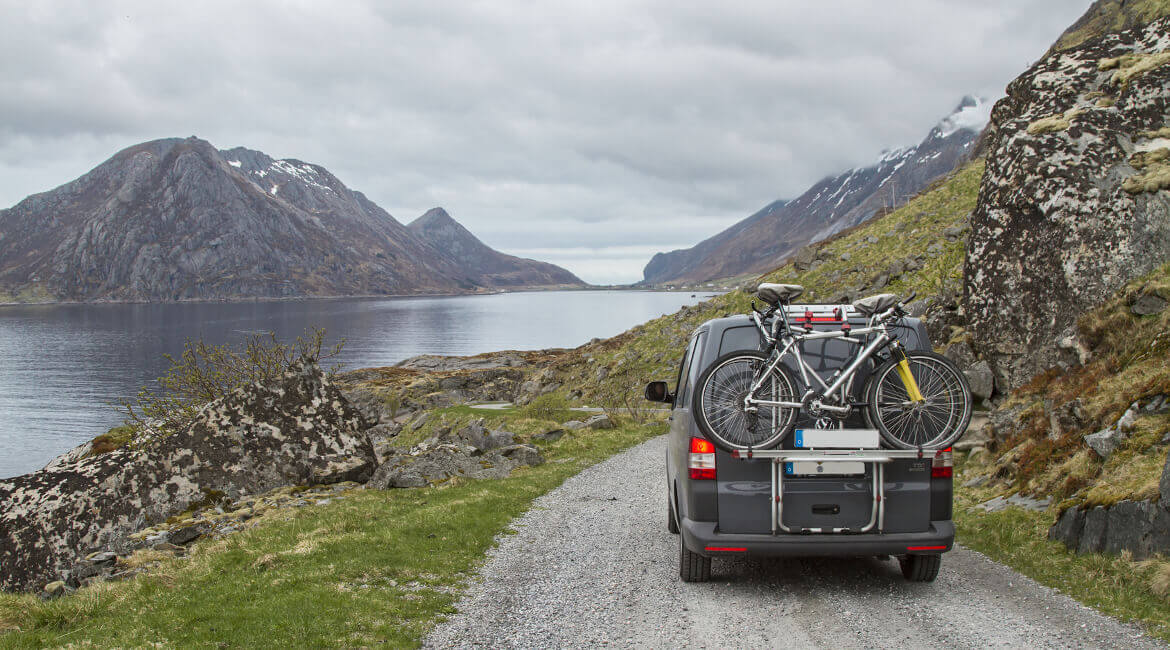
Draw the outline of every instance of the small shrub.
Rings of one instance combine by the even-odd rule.
[[[563,422],[571,418],[570,406],[566,397],[558,393],[548,393],[537,397],[521,409],[521,413],[526,417],[534,419]]]
[[[253,384],[268,385],[298,364],[317,364],[338,354],[345,341],[338,342],[331,350],[323,351],[325,329],[315,328],[292,344],[279,341],[273,333],[249,336],[241,349],[227,344],[213,345],[200,340],[187,340],[180,356],[164,355],[171,365],[164,375],[157,380],[157,388],[143,387],[134,400],[121,400],[120,405],[126,416],[125,425],[134,444],[140,444],[172,434],[189,426],[204,405],[226,396],[240,387]]]

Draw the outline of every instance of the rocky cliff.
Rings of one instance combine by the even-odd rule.
[[[291,159],[274,160],[263,153],[241,148],[219,151],[206,141],[192,138],[151,141],[125,149],[79,179],[0,211],[0,293],[21,294],[60,300],[135,300],[146,301],[455,292],[524,284],[525,277],[507,276],[505,282],[463,269],[459,261],[424,241],[359,192],[353,191],[322,167]]]
[[[1012,83],[992,113],[986,171],[971,222],[972,230],[966,262],[964,304],[977,349],[990,361],[1002,388],[1012,388],[1056,364],[1083,361],[1084,347],[1075,337],[1075,320],[1133,278],[1151,271],[1170,257],[1170,157],[1170,51],[1170,19],[1162,19],[1143,27],[1091,39],[1079,45],[1050,53]]]
[[[808,243],[819,241],[871,218],[884,208],[900,205],[968,157],[987,118],[987,105],[979,99],[966,96],[952,114],[935,126],[920,144],[885,153],[874,165],[849,171],[820,181],[795,200],[774,202],[747,219],[689,249],[656,254],[644,269],[644,284],[655,284],[699,282],[773,270],[784,259]]]
[[[460,269],[467,281],[480,286],[507,288],[542,286],[583,286],[583,282],[569,271],[551,264],[504,254],[485,245],[469,231],[455,220],[443,208],[433,208],[408,225],[409,230],[421,240],[433,246],[451,266]]]

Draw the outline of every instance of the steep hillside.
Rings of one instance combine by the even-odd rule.
[[[974,207],[984,163],[977,160],[948,176],[896,210],[808,248],[812,260],[797,267],[793,261],[750,282],[769,281],[797,283],[807,287],[804,298],[811,302],[846,303],[872,293],[891,292],[902,294],[917,292],[916,312],[925,314],[936,346],[941,350],[953,336],[962,336],[958,301],[968,226],[967,217]],[[736,290],[679,312],[652,320],[612,339],[589,344],[558,358],[540,380],[575,388],[568,394],[585,402],[641,406],[630,397],[639,395],[645,382],[655,379],[673,381],[688,338],[695,327],[708,319],[732,313],[746,313],[754,294],[746,290]],[[975,358],[960,359],[965,367],[975,362]]]
[[[762,273],[774,268],[786,257],[808,243],[818,241],[863,222],[886,207],[901,203],[927,186],[932,180],[954,169],[957,164],[968,157],[975,140],[986,121],[988,106],[980,100],[967,96],[952,114],[935,126],[920,144],[886,153],[873,165],[848,171],[820,181],[795,200],[771,204],[747,219],[689,249],[656,254],[644,269],[645,284],[691,283],[738,276],[747,273]]]
[[[125,149],[83,176],[54,190],[28,197],[10,209],[0,210],[0,297],[36,300],[116,300],[149,301],[459,292],[502,286],[496,277],[480,283],[480,273],[465,271],[457,260],[418,237],[359,192],[353,191],[322,167],[291,159],[275,160],[262,153],[241,148],[219,151],[206,141],[192,138],[151,141]],[[505,276],[512,286],[524,285],[529,278]]]
[[[469,282],[480,286],[506,288],[546,286],[583,286],[584,282],[568,271],[552,264],[506,255],[488,247],[441,208],[433,208],[407,226],[416,237],[434,247],[452,267],[458,268]]]
[[[1049,53],[1073,48],[1110,33],[1115,33],[1131,29],[1170,15],[1170,0],[1097,0],[1080,19],[1066,30],[1053,46]]]

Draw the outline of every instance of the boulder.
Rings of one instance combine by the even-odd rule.
[[[1136,425],[1136,421],[1140,411],[1139,403],[1135,402],[1130,407],[1119,419],[1116,425],[1117,429],[1122,432],[1127,434],[1133,432]]]
[[[793,258],[793,265],[795,269],[801,271],[808,270],[811,265],[817,260],[817,251],[815,247],[811,246],[806,246],[797,251]]]
[[[1164,468],[1159,481],[1159,490],[1160,502],[1165,508],[1170,508],[1170,453],[1168,453],[1167,458],[1164,464]]]
[[[1084,525],[1084,511],[1076,507],[1072,507],[1065,510],[1060,516],[1057,521],[1049,530],[1048,537],[1049,541],[1060,541],[1070,548],[1077,548]]]
[[[1108,510],[1101,506],[1096,506],[1085,513],[1083,527],[1076,551],[1079,554],[1103,551],[1108,523]]]
[[[71,591],[64,581],[54,581],[45,585],[43,589],[42,596],[45,600],[58,598],[65,595]]]
[[[521,444],[504,447],[499,450],[499,454],[505,458],[514,461],[519,465],[535,466],[543,463],[544,461],[537,448],[531,445]]]
[[[1095,451],[1102,459],[1108,459],[1128,436],[1114,427],[1110,427],[1097,432],[1086,435],[1084,439],[1087,445]]]
[[[532,439],[549,442],[553,442],[564,436],[566,432],[565,429],[555,429],[541,433],[532,435]]]
[[[207,528],[202,525],[189,525],[170,532],[170,543],[176,545],[184,546],[191,543],[206,534]]]
[[[472,446],[441,443],[435,447],[420,445],[410,453],[393,457],[376,469],[366,487],[372,489],[420,487],[458,477],[477,479],[491,479],[507,477],[517,466],[541,464],[543,460],[536,448],[530,445],[509,445],[484,452]]]
[[[988,400],[994,393],[994,375],[990,366],[987,361],[978,361],[969,369],[963,372],[967,378],[972,395],[979,400]]]
[[[1139,316],[1146,316],[1158,314],[1165,310],[1167,302],[1159,296],[1151,294],[1146,294],[1137,299],[1131,307],[1132,313]]]
[[[1120,81],[1117,56],[1140,58],[1163,51],[1170,20],[1165,18],[1136,29],[1107,35],[1061,51],[1051,51],[1008,86],[1007,96],[996,104],[986,134],[986,168],[973,214],[964,270],[964,306],[979,354],[988,360],[1005,389],[1014,389],[1048,368],[1079,361],[1074,350],[1061,350],[1055,343],[1075,326],[1081,313],[1102,303],[1131,280],[1152,271],[1170,257],[1170,194],[1140,180],[1142,163],[1134,158],[1136,152],[1161,146],[1151,133],[1165,126],[1170,109],[1170,66],[1137,67],[1124,82]],[[1098,93],[1112,100],[1107,106],[1097,104]]]
[[[611,429],[616,426],[607,414],[598,414],[587,419],[584,423],[585,427],[596,429]]]
[[[77,565],[85,549],[99,548],[119,552],[128,547],[127,535],[183,512],[217,494],[231,498],[268,491],[280,486],[305,484],[359,471],[362,464],[373,465],[373,450],[362,432],[369,424],[315,365],[295,366],[271,386],[249,385],[203,407],[191,426],[141,448],[123,448],[21,476],[0,480],[0,541],[0,589],[31,590]],[[361,459],[356,463],[338,464],[343,457]]]
[[[571,420],[562,424],[566,430],[581,430],[587,428],[588,425],[584,422],[576,420]]]
[[[966,341],[958,341],[947,346],[942,354],[962,369],[970,368],[978,360],[973,349]]]
[[[117,554],[109,551],[94,552],[86,556],[85,561],[92,566],[99,567],[111,566],[115,564],[117,559]]]

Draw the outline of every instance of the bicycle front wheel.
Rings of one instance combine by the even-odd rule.
[[[772,401],[798,402],[795,380],[788,369],[781,364],[760,382],[768,363],[767,357],[760,353],[746,351],[729,353],[718,358],[700,377],[697,383],[692,403],[695,419],[703,433],[718,447],[726,451],[770,448],[776,446],[793,429],[799,409],[758,405],[750,407],[744,403],[750,392],[753,399]]]
[[[877,368],[870,377],[867,387],[867,414],[871,423],[890,447],[902,449],[945,449],[959,439],[965,432],[971,418],[972,400],[966,377],[951,361],[942,356],[931,352],[914,351],[906,353],[907,362],[921,399],[912,399],[906,381],[898,371],[898,361],[891,360]]]

